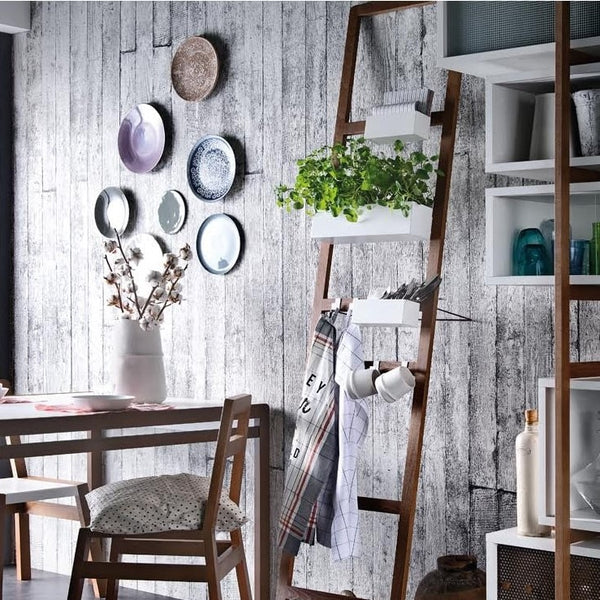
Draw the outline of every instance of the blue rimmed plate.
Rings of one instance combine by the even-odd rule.
[[[212,202],[222,199],[229,191],[234,181],[236,165],[234,153],[230,145],[224,138],[214,135],[207,135],[200,139],[189,154],[187,169],[188,183],[194,194],[203,201]]]

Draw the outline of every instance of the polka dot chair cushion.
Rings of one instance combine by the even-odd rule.
[[[111,483],[90,491],[86,496],[90,512],[90,530],[110,534],[141,534],[177,530],[195,530],[201,528],[204,514],[204,507],[209,494],[210,478],[189,474],[146,477]],[[238,528],[246,522],[247,518],[238,506],[227,496],[227,491],[223,489],[216,525],[217,531],[229,532]]]

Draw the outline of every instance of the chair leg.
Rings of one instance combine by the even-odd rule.
[[[239,529],[231,532],[231,538],[233,545],[239,547],[242,555],[242,559],[236,566],[236,573],[240,598],[240,600],[252,600],[252,595],[249,576],[241,532]]]
[[[89,559],[94,562],[104,562],[104,554],[102,546],[102,541],[96,537],[92,537],[89,541],[88,547]],[[92,579],[91,581],[93,589],[94,595],[97,598],[104,598],[106,595],[107,581],[103,579],[102,580]]]
[[[6,532],[6,522],[7,518],[6,505],[6,499],[5,495],[0,495],[0,566],[0,600],[2,600],[3,596],[3,574],[4,556],[5,552],[4,543]]]
[[[85,578],[82,575],[82,568],[89,552],[90,542],[89,534],[88,530],[82,528],[79,532],[73,563],[72,573],[67,598],[67,600],[81,600]]]
[[[118,596],[119,580],[115,579],[107,579],[106,596],[106,600],[118,600]],[[120,545],[118,538],[112,538],[111,543],[110,554],[109,558],[110,562],[119,562],[121,558]]]
[[[211,540],[206,540],[205,547],[205,557],[207,572],[208,594],[209,600],[222,600],[220,581],[217,572],[217,564],[218,554],[215,539]]]
[[[16,567],[16,571],[17,579],[23,581],[31,579],[30,537],[29,530],[29,515],[25,513],[15,513],[14,517],[15,535]]]

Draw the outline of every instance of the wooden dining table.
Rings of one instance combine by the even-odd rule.
[[[12,439],[10,444],[0,447],[0,459],[14,459],[87,453],[87,484],[92,489],[104,484],[103,453],[117,450],[212,442],[216,441],[222,406],[188,399],[167,399],[163,405],[169,409],[145,410],[133,408],[120,411],[65,413],[72,401],[69,393],[31,396],[10,396],[7,403],[0,404],[0,436]],[[254,442],[254,513],[252,517],[254,524],[254,597],[263,600],[270,599],[270,514],[269,451],[270,420],[269,405],[262,403],[252,405],[249,436]],[[67,505],[45,502],[32,503],[30,513],[77,519],[75,508]],[[43,434],[59,434],[83,432],[82,437],[74,439],[27,440],[28,436],[39,436]],[[65,405],[63,410],[43,410]]]

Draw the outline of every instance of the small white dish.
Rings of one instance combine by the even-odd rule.
[[[72,395],[73,403],[78,407],[94,411],[121,410],[125,409],[134,401],[135,397],[131,395],[105,394],[86,393],[80,394]]]

